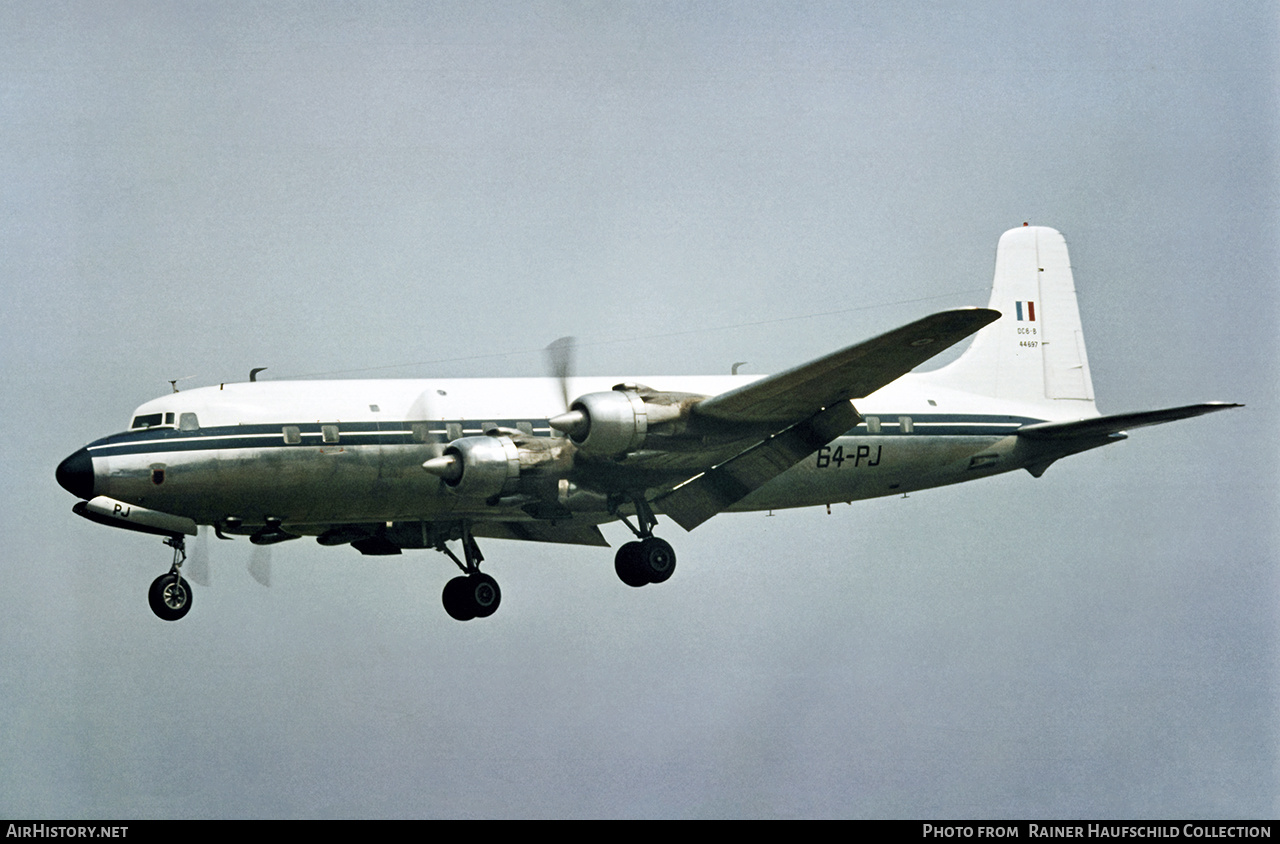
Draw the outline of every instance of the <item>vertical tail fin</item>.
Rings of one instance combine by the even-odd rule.
[[[1002,317],[976,335],[971,346],[956,361],[930,374],[939,385],[1000,399],[1051,407],[1053,418],[1076,418],[1097,415],[1072,272],[1065,240],[1059,231],[1045,227],[1024,226],[1005,232],[998,243],[993,284],[989,307],[1002,312]]]

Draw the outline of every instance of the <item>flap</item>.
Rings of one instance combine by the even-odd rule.
[[[477,521],[472,524],[472,531],[475,536],[480,537],[608,547],[609,544],[596,525],[571,524],[558,524],[542,521],[519,521],[501,522]]]
[[[842,401],[802,422],[772,436],[733,457],[685,482],[654,502],[658,507],[686,530],[690,530],[736,503],[750,493],[856,425],[859,418],[849,401]]]

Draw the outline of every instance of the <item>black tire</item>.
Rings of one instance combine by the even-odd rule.
[[[638,554],[638,567],[650,583],[662,583],[669,579],[675,570],[676,562],[676,555],[671,545],[658,537],[649,537],[641,542]]]
[[[465,576],[459,576],[448,581],[442,593],[442,603],[447,613],[456,620],[467,621],[476,617],[476,609],[469,593],[469,578]]]
[[[497,609],[501,600],[501,592],[496,580],[487,574],[478,573],[468,578],[468,594],[471,600],[477,618],[485,618],[491,616]]]
[[[157,578],[151,585],[148,596],[151,609],[156,616],[165,621],[176,621],[184,617],[189,612],[194,594],[186,580],[172,573],[167,573]]]
[[[637,588],[646,585],[650,580],[641,566],[640,553],[642,543],[633,541],[621,546],[615,554],[615,571],[619,577],[626,585]]]

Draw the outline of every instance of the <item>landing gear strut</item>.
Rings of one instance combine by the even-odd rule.
[[[640,527],[634,526],[624,514],[618,513],[619,517],[637,537],[638,541],[628,542],[619,548],[615,557],[615,570],[619,578],[629,586],[638,587],[651,583],[663,583],[672,576],[676,563],[676,556],[671,544],[653,535],[653,529],[657,524],[657,520],[644,496],[635,496],[633,500]]]
[[[468,526],[463,525],[461,538],[465,561],[459,559],[441,540],[436,545],[436,549],[450,557],[464,573],[450,580],[442,592],[442,602],[446,611],[452,618],[461,621],[487,617],[493,614],[500,604],[501,592],[495,579],[479,570],[483,557]]]
[[[149,591],[149,604],[155,615],[164,621],[176,621],[184,617],[191,608],[193,594],[188,582],[180,576],[180,568],[186,558],[184,537],[180,535],[165,538],[164,543],[174,549],[173,561],[169,572],[157,578],[152,584]]]

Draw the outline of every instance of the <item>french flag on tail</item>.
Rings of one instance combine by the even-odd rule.
[[[1034,302],[1030,301],[1015,301],[1017,321],[1026,321],[1033,322],[1036,320]]]

